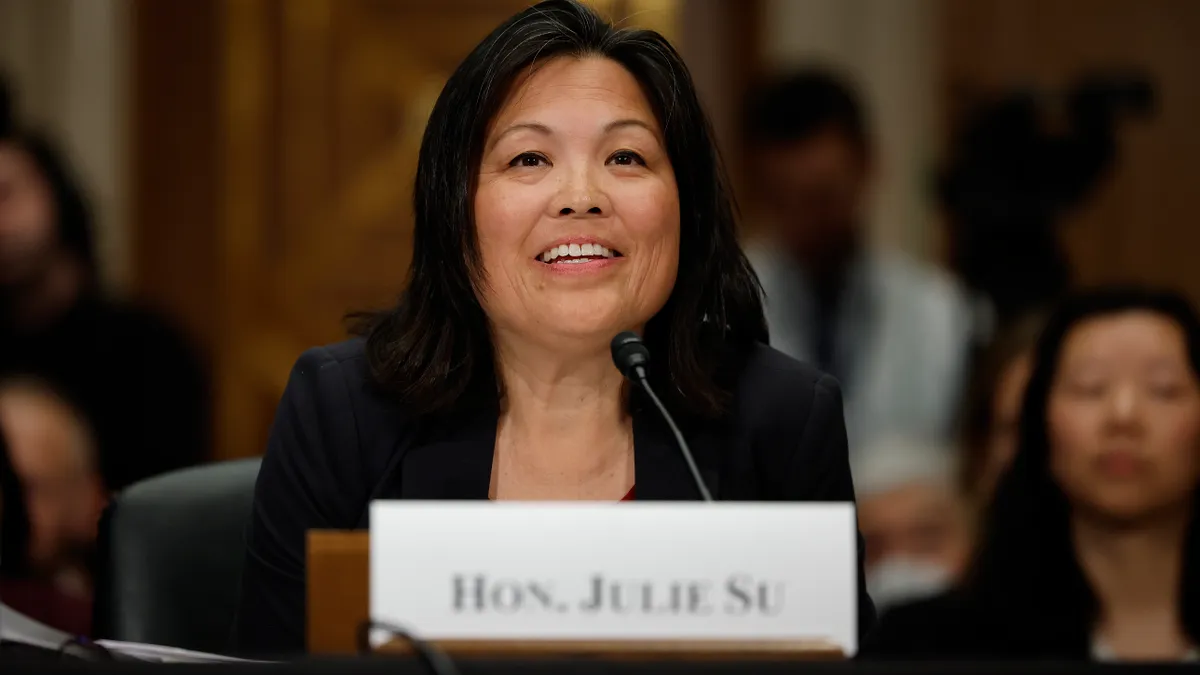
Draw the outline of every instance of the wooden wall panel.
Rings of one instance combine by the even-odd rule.
[[[224,334],[219,351],[219,430],[224,457],[260,453],[274,408],[294,359],[306,347],[344,338],[346,311],[387,306],[400,290],[409,263],[411,234],[410,192],[416,157],[425,121],[444,80],[473,45],[525,2],[381,2],[377,0],[229,0],[225,6],[225,207],[220,248],[226,272],[223,279]]]
[[[220,302],[214,290],[218,273],[214,228],[219,212],[221,150],[219,140],[219,104],[220,4],[210,0],[139,0],[132,5],[130,65],[130,210],[133,252],[132,285],[138,297],[171,314],[210,358],[217,341],[215,314]]]

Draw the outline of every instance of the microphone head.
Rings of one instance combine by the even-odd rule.
[[[645,368],[649,361],[649,352],[639,335],[629,331],[625,331],[617,335],[612,341],[610,346],[614,364],[623,375],[631,378],[635,376],[637,367]]]

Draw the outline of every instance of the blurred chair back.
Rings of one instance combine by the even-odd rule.
[[[101,522],[93,637],[170,646],[216,653],[228,652],[244,554],[244,532],[249,519],[260,458],[249,458],[189,468],[150,478],[127,488],[115,498]]]

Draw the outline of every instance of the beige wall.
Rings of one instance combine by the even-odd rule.
[[[127,201],[126,53],[129,6],[127,0],[0,0],[0,69],[7,73],[18,95],[20,114],[30,123],[51,133],[69,157],[90,195],[96,215],[96,239],[103,277],[116,292],[124,289],[128,279],[130,262]]]
[[[764,54],[768,70],[779,70],[815,62],[839,69],[857,81],[869,107],[877,137],[880,167],[872,220],[877,241],[897,245],[919,256],[933,255],[937,230],[923,189],[931,161],[935,158],[939,84],[936,79],[938,7],[937,0],[765,0],[761,20]]]

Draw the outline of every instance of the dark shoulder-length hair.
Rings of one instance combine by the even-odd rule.
[[[982,485],[988,464],[991,439],[996,423],[994,412],[997,390],[1010,367],[1016,360],[1032,350],[1047,318],[1045,311],[1032,311],[1001,327],[994,337],[976,358],[971,373],[958,423],[958,437],[963,454],[958,477],[960,489],[975,503],[984,503],[988,496],[984,492]]]
[[[650,372],[662,392],[685,412],[717,417],[728,403],[729,385],[720,374],[747,345],[767,338],[759,283],[739,245],[728,183],[690,74],[676,50],[657,32],[612,26],[588,7],[572,0],[546,0],[515,15],[483,40],[449,78],[430,115],[420,149],[414,189],[415,218],[412,261],[407,285],[395,309],[368,317],[357,328],[366,335],[366,355],[375,379],[415,414],[437,414],[493,399],[500,395],[488,322],[478,297],[483,274],[472,209],[485,132],[518,77],[554,57],[603,57],[619,63],[638,80],[660,123],[677,182],[680,205],[680,245],[678,278],[665,306],[648,323],[644,337],[655,358]]]
[[[1174,321],[1183,332],[1192,372],[1200,378],[1200,321],[1190,303],[1177,293],[1132,286],[1111,286],[1070,295],[1051,315],[1035,347],[1034,364],[1022,406],[1018,450],[1011,467],[1001,481],[988,513],[983,539],[967,587],[980,604],[1028,622],[1023,632],[1050,640],[1086,640],[1100,608],[1078,562],[1070,533],[1070,504],[1052,474],[1047,416],[1048,403],[1066,339],[1079,324],[1091,319],[1134,311],[1149,311]],[[1183,626],[1194,641],[1200,638],[1200,522],[1194,505],[1185,548],[1180,605]]]

